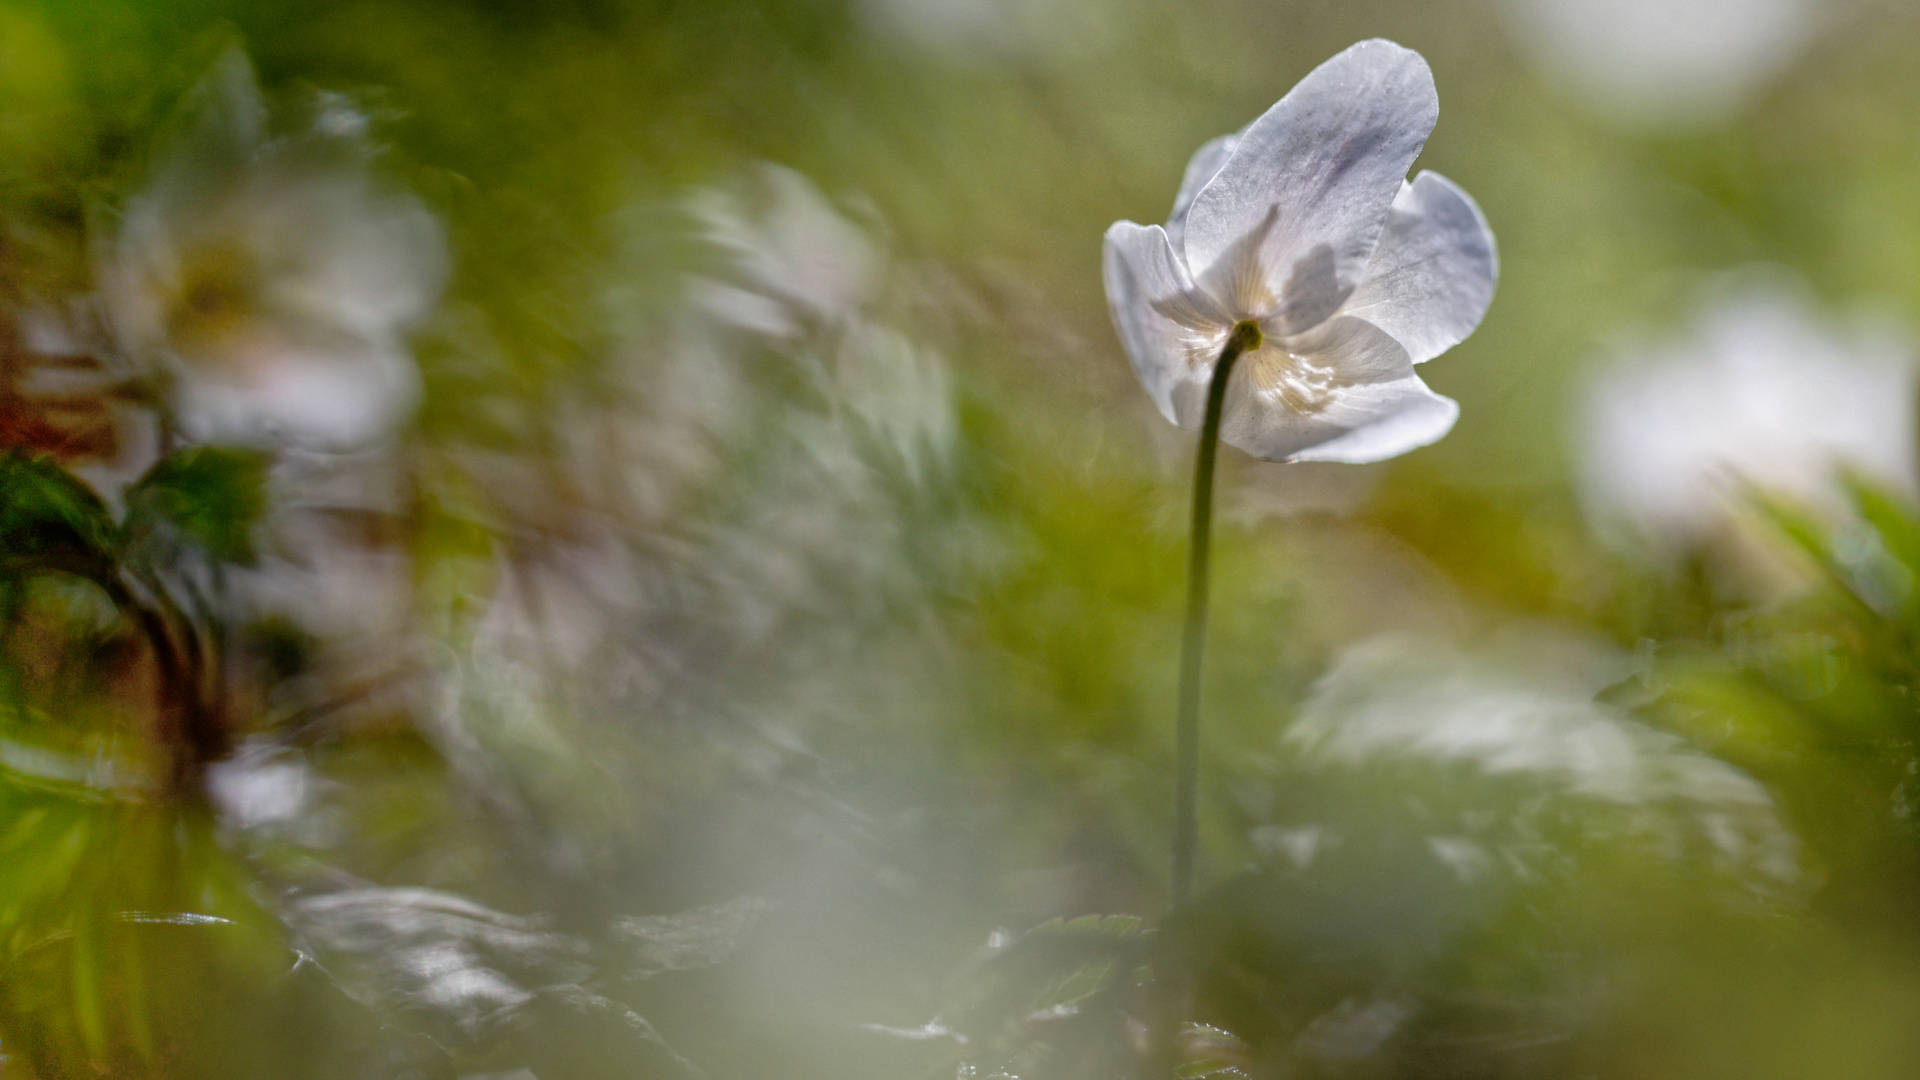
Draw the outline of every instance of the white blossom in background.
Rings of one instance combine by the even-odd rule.
[[[701,191],[689,204],[706,238],[725,263],[724,278],[698,279],[694,284],[695,297],[706,312],[719,321],[781,337],[792,337],[811,327],[840,325],[858,317],[875,287],[880,255],[868,234],[843,216],[809,180],[789,168],[761,162],[734,184]]]
[[[1498,1000],[1503,1045],[1524,1046],[1566,1039],[1583,1024],[1594,992],[1618,966],[1618,942],[1539,917],[1572,904],[1617,911],[1662,881],[1739,904],[1787,911],[1816,883],[1804,871],[1799,842],[1765,788],[1750,775],[1595,698],[1597,692],[1631,675],[1638,665],[1602,643],[1545,624],[1515,624],[1457,645],[1450,635],[1397,632],[1343,649],[1277,740],[1275,756],[1248,755],[1232,796],[1246,816],[1259,887],[1236,894],[1272,914],[1264,924],[1298,985],[1329,981],[1338,991],[1299,1003],[1312,1019],[1293,1044],[1297,1055],[1345,1066],[1393,1052],[1390,1042],[1418,1014]],[[1435,963],[1496,973],[1467,991],[1404,974]],[[1530,946],[1483,967],[1488,932],[1508,941],[1517,932]]]
[[[885,275],[896,272],[872,232],[853,221],[807,178],[786,167],[761,162],[731,183],[704,190],[689,205],[719,263],[688,286],[699,316],[676,327],[676,344],[660,361],[634,371],[641,380],[648,421],[632,433],[644,437],[646,457],[699,455],[703,444],[736,442],[752,437],[756,396],[740,358],[740,333],[804,362],[793,364],[822,400],[833,403],[832,415],[821,419],[790,412],[785,421],[811,425],[824,419],[810,464],[821,467],[851,449],[844,427],[856,420],[888,447],[915,478],[944,464],[958,433],[945,359],[880,318],[870,309],[885,292]],[[864,467],[846,460],[847,477],[865,476]],[[657,485],[659,476],[634,476],[633,484]]]
[[[1701,123],[1721,119],[1739,109],[1797,59],[1818,26],[1820,0],[1503,0],[1500,5],[1517,37],[1545,68],[1594,107],[1625,121],[1663,125]]]
[[[129,202],[101,272],[107,322],[123,351],[166,372],[178,427],[189,440],[336,449],[375,442],[396,427],[418,402],[420,379],[406,336],[436,305],[448,260],[441,225],[417,199],[385,189],[370,173],[359,130],[342,101],[328,99],[313,132],[278,140],[267,135],[265,109],[248,62],[235,51],[200,86],[148,187]]]
[[[1358,43],[1315,69],[1274,106],[1240,132],[1205,144],[1191,160],[1166,228],[1119,221],[1106,234],[1104,277],[1114,323],[1138,377],[1164,416],[1185,428],[1201,426],[1211,371],[1236,323],[1257,323],[1264,343],[1238,360],[1227,391],[1220,438],[1256,456],[1271,460],[1365,463],[1389,458],[1444,437],[1459,415],[1456,403],[1429,390],[1413,367],[1445,351],[1475,330],[1491,301],[1499,267],[1492,234],[1476,204],[1452,182],[1430,171],[1405,180],[1437,118],[1438,102],[1431,74],[1421,56],[1383,39]]]
[[[1109,5],[1074,3],[1063,0],[860,0],[859,11],[868,27],[876,33],[935,50],[972,57],[1027,58],[1055,56],[1062,53],[1095,51],[1106,39],[1111,11]]]
[[[224,825],[240,831],[265,835],[317,849],[329,847],[338,842],[344,822],[337,806],[327,805],[327,797],[341,792],[343,786],[323,776],[300,752],[258,738],[245,741],[231,756],[211,765],[207,775],[207,792]]]
[[[1484,834],[1438,832],[1426,843],[1432,856],[1466,878],[1500,867],[1520,868],[1545,852],[1502,844],[1537,835],[1525,822],[1563,815],[1592,816],[1584,833],[1641,846],[1675,859],[1706,851],[1722,870],[1777,887],[1799,878],[1798,845],[1763,786],[1742,771],[1593,699],[1597,683],[1628,668],[1595,649],[1585,658],[1549,630],[1521,628],[1525,635],[1507,648],[1460,654],[1424,639],[1389,635],[1350,648],[1319,683],[1281,743],[1310,771],[1431,769],[1444,778],[1460,767],[1499,785],[1518,785],[1523,794],[1485,803],[1511,820],[1488,819]],[[1273,829],[1266,840],[1298,863],[1307,833]],[[1315,849],[1337,838],[1324,825],[1312,836]]]
[[[651,316],[625,292],[609,298],[620,345],[603,375],[553,421],[563,449],[553,476],[503,460],[481,465],[489,488],[567,492],[539,511],[514,514],[522,532],[502,555],[487,607],[451,687],[435,736],[457,766],[483,779],[510,768],[572,798],[585,789],[567,777],[621,760],[636,715],[664,729],[683,724],[736,735],[728,745],[769,774],[804,740],[796,732],[895,688],[924,656],[899,638],[873,640],[905,611],[924,611],[927,567],[944,556],[959,418],[945,357],[883,314],[905,268],[887,258],[875,233],[793,171],[761,163],[681,204],[706,242],[705,258],[662,315]],[[636,209],[636,274],[651,265],[659,218]],[[568,739],[599,739],[610,733],[600,755],[569,756]],[[876,674],[874,656],[892,647],[912,655]]]
[[[1686,543],[1707,539],[1725,526],[1748,484],[1818,505],[1833,505],[1836,470],[1854,467],[1909,495],[1920,494],[1916,460],[1915,366],[1912,346],[1888,331],[1844,333],[1817,316],[1807,295],[1789,279],[1756,270],[1718,283],[1700,303],[1689,329],[1669,339],[1628,348],[1594,377],[1582,398],[1584,441],[1580,449],[1586,505],[1599,524],[1626,523],[1657,542]]]

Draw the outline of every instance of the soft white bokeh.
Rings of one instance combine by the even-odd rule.
[[[1520,41],[1533,52],[1537,61],[1594,107],[1627,121],[1659,124],[1696,123],[1719,119],[1743,106],[1772,79],[1796,60],[1817,27],[1819,0],[1502,0],[1500,6]]]
[[[1021,14],[1032,5],[1024,0],[863,0],[861,10],[869,24],[878,31],[933,46],[964,49],[1000,49],[1017,40]]]
[[[1748,484],[1822,506],[1833,505],[1835,473],[1843,466],[1858,469],[1910,495],[1920,493],[1916,464],[1914,356],[1910,345],[1887,329],[1845,331],[1818,316],[1808,295],[1789,278],[1768,271],[1751,271],[1713,283],[1697,307],[1689,327],[1667,339],[1627,347],[1594,377],[1583,395],[1582,481],[1589,513],[1603,526],[1626,524],[1658,543],[1683,544],[1708,538],[1724,526]]]
[[[250,747],[237,754],[212,766],[208,776],[208,793],[225,819],[241,828],[252,828],[294,821],[307,810],[317,778],[310,766],[296,756],[287,753],[257,752]]]
[[[1580,803],[1610,808],[1587,825],[1587,833],[1645,845],[1664,855],[1707,850],[1726,870],[1779,884],[1799,877],[1797,841],[1781,822],[1770,796],[1753,777],[1593,699],[1595,674],[1609,666],[1600,652],[1571,665],[1551,633],[1534,632],[1523,646],[1483,654],[1462,653],[1400,635],[1375,639],[1348,650],[1317,686],[1283,741],[1308,768],[1466,768],[1490,780],[1517,783],[1540,796],[1514,804],[1517,815],[1587,814]],[[1518,866],[1518,853],[1482,838],[1435,834],[1428,842],[1431,856],[1465,878],[1498,866]],[[1338,839],[1321,831],[1310,833],[1286,833],[1296,863],[1309,835],[1312,850]]]
[[[517,528],[504,538],[471,648],[452,658],[431,735],[456,766],[496,795],[512,792],[511,774],[539,799],[652,798],[645,785],[604,783],[597,769],[657,769],[631,754],[633,730],[706,732],[753,771],[772,774],[808,737],[901,686],[924,656],[901,639],[876,643],[867,637],[906,611],[926,611],[927,575],[947,557],[946,500],[960,435],[956,396],[944,357],[884,314],[907,269],[887,258],[877,234],[795,172],[759,164],[681,203],[707,244],[699,270],[656,313],[618,292],[608,298],[617,341],[605,367],[555,410],[553,459],[468,453],[467,468],[506,505]],[[651,262],[659,218],[636,209],[635,266]],[[875,662],[876,649],[908,653],[906,665]]]
[[[420,395],[420,377],[405,338],[436,304],[446,272],[446,247],[439,222],[416,199],[386,189],[369,174],[359,118],[338,100],[326,102],[314,130],[300,137],[269,138],[266,110],[246,60],[230,53],[198,89],[148,188],[128,203],[101,275],[108,324],[123,351],[166,372],[180,432],[192,440],[335,449],[362,445],[385,436],[408,415]]]
[[[838,324],[856,317],[873,290],[880,256],[871,237],[845,217],[809,180],[789,168],[760,162],[732,184],[701,191],[689,205],[710,244],[725,260],[723,276],[696,281],[693,295],[705,311],[722,322],[778,336],[792,336],[811,326]]]
[[[1383,460],[1444,437],[1458,416],[1457,404],[1430,391],[1413,369],[1470,335],[1490,304],[1499,267],[1493,236],[1476,204],[1451,181],[1427,171],[1407,183],[1406,174],[1438,118],[1438,100],[1430,71],[1421,56],[1385,40],[1361,42],[1322,64],[1244,130],[1204,144],[1189,164],[1166,227],[1119,222],[1106,235],[1104,278],[1114,322],[1137,375],[1164,416],[1187,429],[1201,426],[1212,370],[1236,324],[1257,323],[1265,342],[1238,360],[1227,389],[1220,438],[1262,459],[1359,463]]]
[[[1070,0],[860,0],[858,10],[867,26],[876,33],[944,52],[974,57],[1029,58],[1095,51],[1106,42],[1113,11],[1111,4],[1076,2]]]

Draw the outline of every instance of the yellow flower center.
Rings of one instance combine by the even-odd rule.
[[[182,265],[178,289],[167,315],[168,336],[178,350],[217,362],[245,334],[260,314],[259,271],[254,258],[236,243],[228,242],[205,245],[191,252]]]

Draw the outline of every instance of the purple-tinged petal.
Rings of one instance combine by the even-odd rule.
[[[1477,205],[1455,183],[1428,170],[1401,191],[1363,280],[1342,309],[1342,313],[1364,319],[1394,336],[1407,350],[1415,364],[1431,359],[1463,340],[1478,326],[1492,299],[1498,275],[1498,257],[1494,237]]]
[[[1290,280],[1311,282],[1312,295],[1286,312],[1287,330],[1302,331],[1331,316],[1360,280],[1406,174],[1437,120],[1438,102],[1430,70],[1419,54],[1379,39],[1356,44],[1319,66],[1242,133],[1225,163],[1193,199],[1183,221],[1185,261],[1204,278],[1213,264],[1251,233],[1277,208],[1277,222],[1261,244],[1261,260],[1273,293],[1281,294]]]

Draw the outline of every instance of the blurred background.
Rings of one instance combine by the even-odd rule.
[[[1405,1077],[1911,1077],[1920,1066],[1920,489],[1914,379],[1920,299],[1920,9],[1894,0],[712,0],[282,4],[239,0],[5,0],[0,15],[0,1077],[699,1078]],[[1473,193],[1499,238],[1503,280],[1481,330],[1421,373],[1463,410],[1446,440],[1381,466],[1274,465],[1223,453],[1205,713],[1199,900],[1166,916],[1173,716],[1193,436],[1162,421],[1135,382],[1109,324],[1098,265],[1108,223],[1163,220],[1191,152],[1258,115],[1321,60],[1374,35],[1420,50],[1439,84],[1441,119],[1420,161]]]

